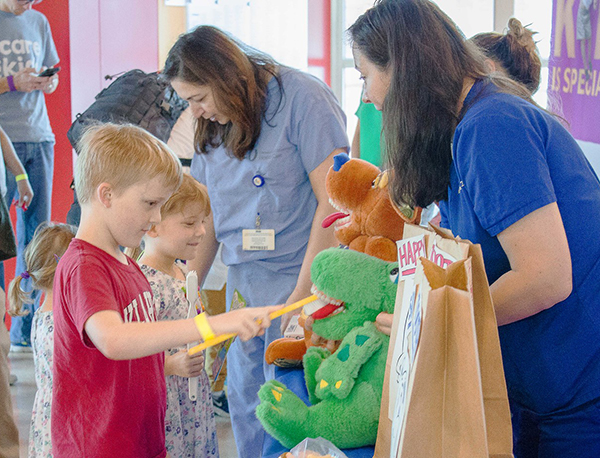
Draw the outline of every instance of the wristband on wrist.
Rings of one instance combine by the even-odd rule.
[[[18,91],[14,83],[14,80],[13,75],[9,75],[8,77],[7,75],[7,81],[10,92]]]
[[[211,327],[208,321],[208,316],[206,312],[197,315],[194,319],[195,324],[204,342],[213,339],[215,336],[214,332]]]
[[[27,180],[28,178],[28,177],[27,173],[22,173],[24,174],[20,174],[15,177],[16,182],[22,181],[23,180]]]

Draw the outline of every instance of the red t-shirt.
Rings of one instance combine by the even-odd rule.
[[[164,422],[166,407],[166,392],[163,353],[133,360],[117,361],[106,358],[92,343],[84,329],[87,319],[99,311],[116,310],[125,322],[138,321],[157,321],[150,285],[136,263],[128,258],[130,264],[124,265],[104,251],[79,239],[74,239],[61,259],[57,268],[54,285],[54,318],[55,328],[52,417],[52,433],[53,455],[57,458],[109,457],[130,458],[166,457]]]

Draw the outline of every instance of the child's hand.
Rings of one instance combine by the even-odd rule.
[[[172,355],[165,354],[165,375],[177,375],[183,377],[190,378],[199,376],[204,369],[204,356],[203,351],[190,356],[186,350],[180,350],[180,351]]]
[[[241,340],[246,341],[256,336],[263,335],[265,329],[271,325],[271,321],[269,314],[282,308],[281,304],[276,306],[258,307],[249,307],[210,317],[209,320],[215,334],[237,333]]]
[[[17,186],[19,197],[18,201],[16,202],[16,206],[26,211],[32,200],[34,195],[34,193],[31,187],[30,183],[28,179],[24,179],[17,182]]]

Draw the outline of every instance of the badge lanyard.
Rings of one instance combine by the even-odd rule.
[[[275,233],[274,229],[261,229],[261,223],[260,212],[257,212],[255,222],[255,229],[242,229],[243,243],[243,251],[273,251],[275,248]],[[257,174],[252,177],[252,184],[257,188],[262,188],[265,183],[264,176]]]

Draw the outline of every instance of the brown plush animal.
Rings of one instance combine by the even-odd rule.
[[[407,206],[396,210],[390,200],[387,188],[387,174],[381,172],[379,168],[361,159],[350,159],[346,153],[335,155],[334,164],[327,173],[326,186],[331,204],[339,211],[325,218],[322,224],[325,229],[335,223],[335,234],[340,243],[354,250],[368,254],[389,262],[397,261],[396,241],[402,239],[404,222],[420,223],[421,208],[415,210]]]
[[[354,250],[362,252],[386,261],[392,262],[397,259],[396,241],[402,239],[404,223],[420,224],[421,208],[412,209],[409,205],[399,208],[391,204],[387,188],[387,172],[381,172],[379,168],[361,159],[350,159],[346,152],[335,156],[333,165],[328,172],[326,179],[326,187],[331,203],[338,211],[324,219],[322,225],[325,229],[335,223],[335,235],[340,243]],[[301,315],[298,322],[304,329],[304,339],[282,338],[273,342],[268,346],[265,356],[267,363],[285,367],[300,366],[307,348],[314,345],[329,346],[332,354],[335,350],[333,344],[318,337],[305,327],[305,318]]]

